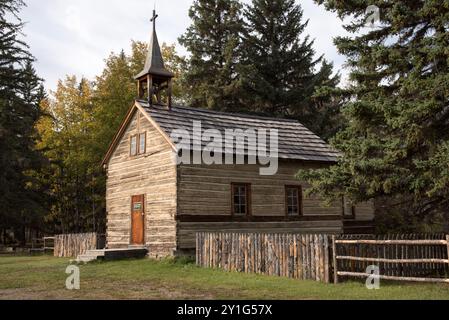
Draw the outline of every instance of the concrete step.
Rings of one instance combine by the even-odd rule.
[[[88,255],[81,255],[77,257],[76,262],[81,263],[87,263],[98,260],[96,256]]]
[[[76,262],[82,262],[86,263],[100,259],[108,261],[114,260],[131,259],[135,259],[144,258],[147,256],[148,250],[147,248],[140,246],[134,246],[129,248],[117,249],[91,250],[88,251],[84,254],[78,256]]]
[[[98,260],[100,258],[104,258],[105,254],[105,250],[88,250],[86,253],[78,256],[76,261],[79,262],[87,263]]]
[[[89,255],[100,257],[104,257],[105,255],[105,250],[89,250],[84,254]]]

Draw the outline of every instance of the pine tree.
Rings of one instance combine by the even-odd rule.
[[[29,172],[39,168],[43,162],[43,158],[34,145],[35,133],[34,126],[40,115],[39,104],[44,95],[41,82],[32,66],[33,58],[29,52],[26,44],[20,40],[23,25],[18,14],[24,3],[20,0],[6,0],[0,2],[0,168],[0,228],[9,228],[14,227],[16,235],[21,242],[25,241],[25,228],[33,225],[42,209],[40,196],[41,192]]]
[[[245,94],[246,105],[251,107],[253,112],[267,115],[293,118],[299,120],[318,134],[330,134],[330,115],[339,114],[338,102],[331,99],[330,93],[339,83],[339,76],[332,76],[332,65],[324,61],[322,57],[315,58],[314,42],[304,35],[308,22],[303,20],[303,12],[300,5],[296,4],[294,0],[253,0],[252,5],[245,10],[245,16],[247,20],[243,41],[244,47],[243,65],[241,69],[242,78]]]
[[[440,210],[447,213],[449,202],[449,115],[449,31],[449,6],[447,1],[383,1],[341,1],[321,0],[317,2],[325,5],[327,9],[338,13],[342,19],[352,18],[346,28],[353,36],[336,38],[336,44],[340,53],[346,55],[351,71],[352,86],[344,92],[352,99],[344,108],[347,126],[333,141],[334,146],[342,152],[343,156],[337,165],[331,168],[307,173],[301,173],[300,177],[311,182],[313,186],[312,191],[320,193],[330,198],[337,198],[346,193],[356,202],[385,197],[397,200],[395,204],[399,205],[401,201],[414,206],[408,213],[424,216]],[[374,29],[365,28],[366,23],[372,17],[366,8],[371,5],[377,5],[380,10],[380,20]]]
[[[239,108],[239,79],[237,69],[239,61],[241,44],[240,40],[243,24],[241,16],[242,7],[238,0],[195,0],[189,12],[192,24],[184,35],[178,40],[190,53],[189,65],[185,80],[186,85],[190,94],[190,102],[191,106],[220,110],[234,110]]]

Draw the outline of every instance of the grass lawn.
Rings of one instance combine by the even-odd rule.
[[[81,278],[81,290],[70,291],[65,289],[66,269],[70,260],[50,257],[0,257],[0,299],[239,299],[269,299],[305,300],[312,299],[449,299],[449,285],[427,284],[381,283],[381,290],[367,290],[362,282],[353,282],[336,285],[330,285],[309,281],[300,281],[291,279],[234,273],[199,268],[192,264],[170,261],[159,262],[148,260],[139,260],[112,262],[98,262],[80,266]]]

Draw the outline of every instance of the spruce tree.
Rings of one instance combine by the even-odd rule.
[[[244,52],[241,71],[243,84],[245,92],[244,97],[247,105],[255,112],[272,116],[289,117],[299,120],[318,134],[329,133],[334,125],[323,123],[334,118],[329,115],[339,113],[338,102],[330,99],[331,89],[335,89],[339,81],[339,76],[332,75],[332,65],[324,61],[322,57],[315,58],[314,41],[304,34],[309,21],[304,21],[302,7],[293,0],[253,0],[252,4],[245,9],[245,17],[247,21],[243,38]]]
[[[43,98],[42,82],[37,76],[32,66],[33,58],[28,51],[28,47],[20,38],[23,25],[18,14],[24,3],[20,0],[5,0],[0,2],[0,168],[0,228],[15,228],[16,235],[23,243],[25,227],[31,227],[34,218],[30,216],[35,214],[41,210],[41,190],[36,190],[37,187],[30,175],[31,171],[39,168],[43,159],[40,153],[36,150],[34,142],[36,132],[34,126],[40,114],[39,107],[39,100]]]
[[[340,53],[346,55],[351,71],[350,78],[353,84],[344,92],[352,99],[344,108],[347,126],[333,141],[333,145],[344,154],[338,164],[328,169],[301,173],[300,177],[311,182],[313,192],[320,193],[330,198],[338,198],[345,193],[355,202],[386,197],[394,200],[393,204],[404,202],[413,207],[408,213],[425,216],[438,211],[448,212],[449,198],[449,87],[449,7],[447,1],[394,1],[390,0],[374,1],[343,1],[319,0],[329,10],[335,12],[343,19],[351,19],[345,29],[354,34],[349,37],[340,37],[335,40]],[[380,20],[374,28],[365,28],[373,15],[366,10],[369,5],[379,6]]]
[[[240,40],[243,24],[241,16],[242,6],[237,0],[195,0],[189,12],[192,24],[184,35],[180,37],[179,41],[190,53],[189,67],[185,79],[185,85],[190,93],[189,101],[192,106],[219,110],[235,110],[239,108],[239,97],[238,93],[239,79],[237,71],[240,55]]]

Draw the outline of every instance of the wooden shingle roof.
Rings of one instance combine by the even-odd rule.
[[[166,134],[169,138],[173,130],[180,129],[186,130],[193,136],[193,125],[194,121],[201,121],[202,130],[215,129],[220,131],[224,135],[226,129],[243,129],[241,130],[253,129],[257,130],[266,129],[268,133],[270,129],[277,129],[279,136],[279,158],[284,159],[290,159],[308,161],[331,162],[336,162],[340,154],[334,150],[318,136],[313,133],[299,122],[294,120],[261,117],[241,114],[226,113],[187,107],[174,107],[169,111],[166,106],[149,106],[148,102],[140,100],[137,103],[144,109],[148,116],[152,118]],[[209,143],[203,142],[203,147]],[[267,139],[269,142],[269,135]]]

